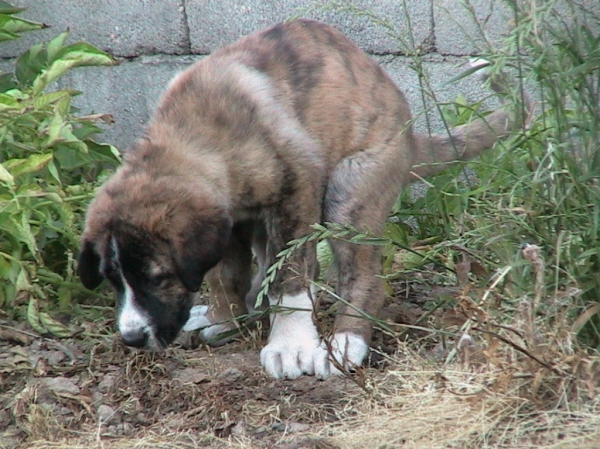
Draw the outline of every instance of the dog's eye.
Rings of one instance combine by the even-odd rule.
[[[163,273],[159,275],[156,275],[150,278],[150,281],[153,286],[160,288],[165,288],[169,286],[172,282],[175,276],[171,273]]]

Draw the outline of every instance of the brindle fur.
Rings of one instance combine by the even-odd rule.
[[[443,168],[440,163],[475,157],[514,127],[507,113],[499,109],[483,120],[453,129],[451,136],[421,136],[412,132],[410,105],[388,75],[341,32],[315,21],[298,20],[256,32],[198,62],[177,77],[164,94],[144,137],[125,153],[122,167],[100,190],[88,210],[79,267],[84,285],[95,288],[104,275],[111,279],[111,240],[132,253],[127,267],[119,266],[127,280],[135,283],[136,298],[144,308],[157,307],[161,313],[151,315],[166,330],[160,334],[161,345],[169,344],[180,330],[192,305],[193,295],[206,275],[212,294],[209,316],[214,323],[246,312],[245,298],[252,286],[251,245],[260,256],[262,275],[288,241],[311,233],[311,225],[318,222],[346,223],[376,233],[382,232],[388,214],[401,188],[411,182],[411,170],[425,177]],[[339,273],[337,293],[349,303],[368,314],[377,316],[384,298],[379,247],[349,244],[334,240],[333,247]],[[295,294],[306,288],[317,269],[315,244],[310,243],[297,252],[281,272],[270,290],[276,295]],[[351,332],[371,340],[371,324],[343,306],[335,322],[335,332]],[[249,296],[254,295],[260,282],[260,273]]]

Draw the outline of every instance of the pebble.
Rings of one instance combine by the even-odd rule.
[[[309,430],[310,426],[306,424],[297,422],[284,422],[278,423],[273,425],[273,429],[277,431],[281,431],[286,433],[303,432]]]
[[[229,368],[224,371],[218,375],[218,378],[228,383],[234,383],[238,381],[239,379],[243,377],[243,373],[241,370],[234,368]]]
[[[114,387],[115,383],[115,376],[113,375],[105,375],[103,379],[99,382],[98,386],[98,390],[102,393],[107,393]]]
[[[121,421],[121,417],[119,413],[115,411],[115,409],[108,405],[103,404],[98,407],[97,412],[98,419],[102,424],[109,425],[119,424]]]
[[[80,388],[71,380],[67,378],[63,377],[56,377],[52,378],[44,378],[43,381],[46,386],[51,390],[55,392],[63,392],[71,394],[76,395],[80,393]]]

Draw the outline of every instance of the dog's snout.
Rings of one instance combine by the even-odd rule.
[[[148,337],[147,333],[140,329],[138,330],[130,330],[122,334],[122,338],[125,344],[128,346],[136,348],[143,348],[147,347]]]

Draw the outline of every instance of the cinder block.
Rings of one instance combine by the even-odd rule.
[[[173,54],[182,54],[188,52],[189,46],[185,16],[182,0],[60,0],[13,0],[13,4],[28,8],[20,17],[44,23],[52,27],[48,29],[25,33],[21,39],[13,42],[3,43],[0,47],[0,57],[12,57],[17,56],[32,45],[37,43],[46,42],[67,29],[72,33],[69,42],[83,40],[95,45],[117,56],[133,56],[158,53]]]
[[[498,106],[499,102],[490,89],[483,83],[480,74],[473,74],[454,83],[447,84],[453,77],[469,68],[468,58],[450,57],[451,58],[435,57],[429,58],[423,62],[422,70],[424,75],[421,79],[411,58],[403,57],[388,58],[382,57],[377,58],[382,66],[406,96],[409,102],[413,116],[415,130],[421,133],[446,133],[445,127],[440,113],[440,109],[455,102],[459,94],[463,95],[470,103],[488,99],[484,105],[486,111]]]
[[[131,145],[142,133],[160,97],[171,79],[201,57],[154,56],[140,58],[134,61],[123,61],[119,66],[79,68],[70,72],[60,80],[59,88],[69,87],[80,90],[83,94],[75,99],[75,105],[81,110],[81,114],[102,113],[114,114],[115,123],[105,127],[106,131],[100,138],[122,149]],[[413,59],[405,57],[389,57],[374,57],[389,74],[406,96],[410,104],[415,120],[414,127],[420,132],[428,132],[428,127],[433,132],[444,132],[444,126],[434,101],[451,103],[456,99],[458,94],[462,94],[470,101],[477,101],[489,97],[492,93],[479,80],[478,75],[473,75],[454,84],[444,85],[449,79],[467,68],[467,58],[432,58],[424,62],[424,69],[429,82],[424,88],[434,94],[422,95],[422,88],[416,71],[412,69]],[[489,107],[497,104],[493,102]]]
[[[565,25],[576,23],[580,26],[585,26],[592,30],[596,37],[600,31],[600,0],[557,0],[555,7],[557,13],[556,16],[560,19],[561,23],[557,29],[564,29]]]
[[[235,0],[187,0],[186,5],[192,51],[196,53],[207,54],[222,46],[229,44],[241,37],[254,31],[296,16],[317,19],[335,26],[350,37],[365,51],[377,54],[396,54],[404,52],[405,45],[411,45],[409,29],[412,28],[416,45],[427,49],[431,48],[432,28],[431,1],[407,0],[406,5],[410,19],[410,28],[404,8],[404,2],[395,0],[382,0],[378,1],[358,0],[350,2],[353,6],[342,9],[327,7],[328,3],[324,1],[321,9],[307,9],[316,2],[309,0],[292,1],[288,0],[279,1],[275,0],[268,1],[258,0],[243,2]],[[378,21],[390,24],[397,36],[391,38],[383,24],[373,23]],[[336,3],[347,5],[346,1]]]
[[[98,140],[112,144],[121,150],[125,149],[141,137],[160,96],[172,78],[199,58],[168,56],[159,57],[143,57],[131,62],[125,61],[114,67],[89,67],[79,68],[68,73],[59,83],[59,88],[69,87],[81,90],[83,94],[75,98],[74,105],[79,108],[81,115],[96,113],[111,113],[115,119],[115,124],[103,126],[105,132],[99,136]]]
[[[72,71],[61,80],[59,87],[70,87],[80,90],[84,93],[75,99],[75,105],[81,110],[81,114],[102,113],[112,113],[115,118],[115,124],[105,126],[106,132],[99,138],[124,150],[140,137],[161,95],[172,78],[201,57],[188,57],[162,56],[160,57],[144,57],[134,61],[124,61],[121,65],[114,67],[98,67],[82,68]],[[453,76],[467,69],[467,58],[450,58],[430,59],[423,64],[430,84],[423,87],[434,94],[423,95],[417,72],[411,69],[413,62],[411,58],[403,57],[375,57],[408,98],[415,120],[414,125],[418,132],[444,132],[444,126],[433,98],[439,102],[452,103],[460,92],[470,101],[476,101],[492,96],[491,91],[480,82],[478,75],[473,75],[454,84],[444,85]],[[488,107],[493,107],[498,103],[493,101]]]
[[[513,14],[505,0],[469,0],[465,2],[453,0],[433,0],[433,14],[434,18],[435,46],[437,52],[443,55],[472,55],[479,54],[490,45],[494,46],[498,44],[504,36],[508,33],[513,22]]]

